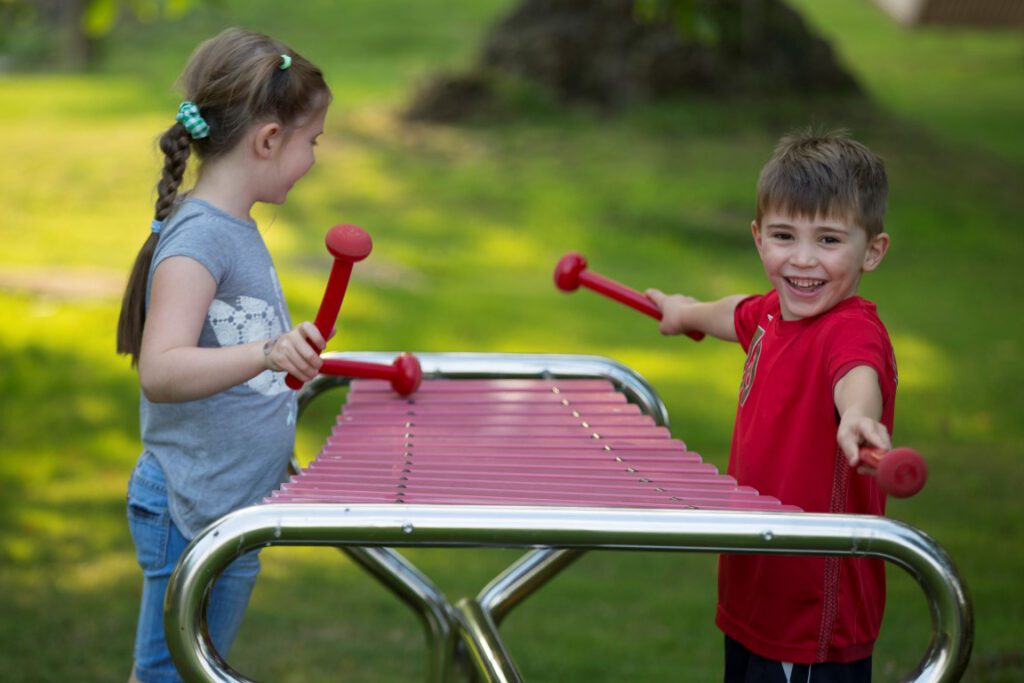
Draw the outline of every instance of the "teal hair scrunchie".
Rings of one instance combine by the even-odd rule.
[[[281,54],[282,61],[278,68],[281,70],[285,70],[289,69],[292,63],[292,57],[287,54]]]
[[[182,102],[175,119],[184,126],[193,139],[201,139],[206,137],[210,134],[210,129],[207,123],[200,114],[198,108],[194,102],[186,100]]]

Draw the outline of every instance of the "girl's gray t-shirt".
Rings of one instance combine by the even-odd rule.
[[[285,374],[267,370],[248,381],[207,398],[179,403],[154,403],[141,396],[140,423],[144,450],[156,457],[166,476],[171,518],[185,537],[190,538],[216,519],[233,510],[261,501],[283,480],[294,445],[296,413],[295,393],[284,385]],[[146,299],[148,305],[153,273],[164,259],[174,256],[190,257],[205,267],[217,283],[216,294],[208,310],[197,345],[201,347],[225,347],[274,337],[292,328],[287,307],[270,255],[255,222],[240,220],[201,200],[187,199],[178,208],[162,229],[151,266]]]

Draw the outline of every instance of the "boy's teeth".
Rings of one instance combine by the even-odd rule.
[[[812,288],[817,287],[823,284],[824,280],[803,279],[791,278],[787,278],[788,280],[793,286],[801,288]]]

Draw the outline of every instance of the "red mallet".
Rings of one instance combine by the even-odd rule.
[[[923,458],[915,449],[900,447],[884,452],[874,448],[862,447],[859,452],[861,464],[870,470],[868,474],[875,476],[880,488],[886,493],[895,497],[902,498],[913,496],[923,487],[927,479],[927,466]]]
[[[335,325],[351,274],[354,263],[365,259],[372,250],[372,241],[368,233],[357,226],[345,224],[332,227],[328,232],[325,239],[327,250],[335,258],[327,283],[322,301],[315,320],[315,324],[324,338],[328,338]],[[296,390],[302,387],[303,382],[289,374],[285,380],[288,387]]]
[[[561,258],[555,268],[554,279],[556,286],[561,290],[567,292],[575,291],[580,285],[627,305],[657,320],[662,320],[662,313],[655,304],[642,293],[587,269],[587,260],[580,254],[572,251]],[[692,331],[685,333],[697,342],[706,336],[700,332]]]
[[[416,391],[422,381],[422,370],[418,359],[413,355],[406,353],[401,353],[390,365],[358,361],[335,359],[325,359],[320,371],[323,374],[361,378],[382,379],[390,381],[392,387],[398,395],[406,396]]]

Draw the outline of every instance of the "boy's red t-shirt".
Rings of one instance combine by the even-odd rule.
[[[743,374],[728,470],[737,481],[807,512],[884,514],[885,497],[872,477],[856,474],[839,450],[836,439],[838,420],[833,394],[835,385],[853,366],[869,365],[878,373],[883,399],[882,421],[892,434],[897,374],[891,341],[871,302],[859,297],[848,298],[822,315],[798,321],[782,321],[777,292],[747,298],[737,306],[734,318],[739,341],[748,355]],[[884,561],[867,558],[722,554],[719,563],[719,598],[716,623],[721,630],[756,654],[775,660],[803,663],[856,661],[870,655],[879,631],[885,600]]]

